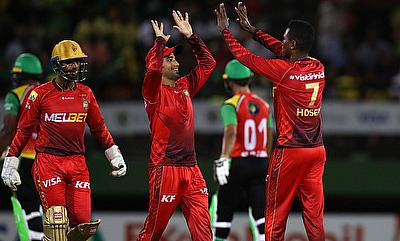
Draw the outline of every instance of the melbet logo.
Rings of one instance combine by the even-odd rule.
[[[316,73],[301,74],[297,75],[291,75],[288,77],[292,80],[298,80],[303,81],[312,80],[321,79],[325,78],[324,72],[320,72]]]
[[[58,122],[62,123],[75,122],[82,123],[80,122],[85,122],[87,114],[88,113],[50,113],[52,114],[45,113],[45,121],[48,122]]]

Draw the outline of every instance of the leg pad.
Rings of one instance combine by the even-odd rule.
[[[46,211],[44,223],[44,241],[67,241],[68,218],[66,208],[62,206],[52,206]]]

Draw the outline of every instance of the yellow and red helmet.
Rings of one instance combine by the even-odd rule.
[[[61,75],[65,80],[70,81],[82,81],[86,79],[87,71],[87,64],[86,60],[87,56],[82,50],[79,44],[72,40],[63,40],[54,46],[52,53],[51,62],[52,67],[54,72]],[[80,66],[78,73],[71,73],[65,72],[63,67],[63,63],[69,62],[74,61],[78,61]]]

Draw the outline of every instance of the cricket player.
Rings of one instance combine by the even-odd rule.
[[[216,179],[219,185],[217,194],[213,197],[213,201],[210,209],[211,215],[215,215],[213,227],[215,228],[215,241],[226,241],[229,235],[234,211],[238,207],[242,194],[245,194],[249,207],[250,226],[253,232],[254,241],[264,240],[264,230],[265,220],[264,216],[265,196],[265,181],[267,172],[268,160],[269,155],[272,149],[273,133],[273,122],[269,105],[258,96],[251,92],[249,85],[253,74],[250,70],[235,59],[227,63],[225,69],[225,74],[223,75],[225,87],[233,93],[233,97],[225,101],[221,108],[221,115],[224,126],[224,132],[222,148],[220,158],[214,161],[214,170]]]
[[[151,136],[151,151],[148,170],[149,182],[149,191],[150,197],[148,214],[143,228],[140,233],[137,240],[144,241],[153,241],[160,240],[169,220],[177,206],[180,206],[186,219],[192,240],[197,241],[212,241],[212,234],[208,209],[208,194],[205,181],[197,164],[194,146],[194,123],[193,110],[191,98],[196,94],[211,74],[216,65],[216,62],[200,37],[192,31],[188,13],[183,16],[180,12],[174,10],[172,14],[175,21],[175,28],[182,34],[192,49],[197,61],[197,65],[188,75],[180,76],[179,71],[179,64],[175,58],[175,47],[169,48],[165,46],[170,36],[164,34],[163,24],[153,20],[151,22],[156,38],[152,47],[146,57],[146,71],[142,87],[142,92],[145,104],[145,108],[150,122]]]
[[[1,176],[5,184],[15,191],[21,182],[17,169],[20,161],[19,157],[23,148],[31,136],[36,127],[38,131],[35,143],[36,156],[32,171],[35,183],[45,212],[44,223],[44,241],[67,240],[86,240],[95,233],[100,220],[90,223],[91,211],[91,194],[89,174],[85,159],[84,133],[85,123],[89,126],[91,132],[105,150],[105,154],[113,169],[111,175],[118,177],[126,175],[126,165],[120,152],[106,126],[95,97],[90,88],[79,83],[86,79],[87,68],[86,55],[82,50],[78,43],[71,40],[64,40],[55,45],[52,52],[51,64],[56,76],[54,80],[38,86],[30,92],[28,99],[22,106],[23,110],[18,125],[17,131],[4,164]]]
[[[254,55],[237,41],[229,30],[229,24],[224,5],[220,3],[219,10],[216,10],[218,30],[222,33],[227,46],[237,60],[255,72],[264,76],[273,82],[274,110],[278,135],[277,143],[269,163],[266,192],[266,221],[265,236],[267,241],[283,241],[288,217],[293,199],[297,194],[303,207],[302,214],[305,230],[310,241],[324,241],[324,199],[322,179],[326,156],[322,136],[322,119],[320,114],[323,90],[325,85],[324,67],[322,63],[308,55],[314,40],[314,29],[308,22],[300,20],[293,20],[289,22],[281,42],[273,37],[258,30],[249,23],[246,7],[240,1],[236,9],[239,23],[243,29],[251,33],[265,46],[275,53],[280,59],[268,59]]]
[[[17,193],[18,199],[14,196],[12,199],[13,209],[20,241],[42,240],[43,236],[43,229],[40,200],[33,181],[31,172],[35,156],[34,141],[37,135],[36,131],[33,131],[31,136],[21,153],[19,157],[20,161],[19,170],[23,184],[19,189]],[[4,105],[4,110],[5,116],[3,120],[3,126],[0,132],[0,153],[6,152],[15,134],[22,107],[30,93],[40,83],[42,72],[42,67],[39,59],[34,55],[30,53],[23,53],[18,56],[11,71],[11,77],[14,88],[6,94]]]

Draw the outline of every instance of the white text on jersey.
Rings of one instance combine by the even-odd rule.
[[[87,114],[88,113],[53,113],[49,115],[48,113],[45,113],[45,121],[48,122],[85,122],[85,121]]]

